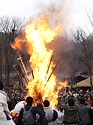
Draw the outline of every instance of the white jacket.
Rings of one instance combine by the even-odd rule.
[[[46,115],[45,116],[48,120],[52,120],[53,116],[53,109],[52,109],[49,107],[44,107],[44,110]],[[47,124],[49,125],[54,125],[54,122],[50,122],[50,123]]]
[[[64,110],[61,112],[62,111],[57,111],[58,115],[58,117],[56,121],[58,123],[62,123],[63,122]]]
[[[6,116],[4,112],[5,111],[9,116],[10,118],[10,110],[9,112],[7,101],[7,97],[4,91],[0,90],[0,125],[15,125],[15,124],[11,118],[11,120],[7,120]]]
[[[15,105],[14,110],[16,113],[19,113],[22,107],[23,109],[25,105],[25,101],[21,101],[19,102]]]

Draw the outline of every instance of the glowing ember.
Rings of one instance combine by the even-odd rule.
[[[54,74],[52,74],[50,78],[49,77],[54,68],[55,64],[51,61],[50,68],[49,65],[51,57],[53,53],[53,50],[50,50],[46,48],[46,44],[50,42],[57,36],[61,29],[62,28],[58,27],[53,31],[49,28],[49,25],[48,25],[46,20],[45,19],[41,19],[39,22],[39,23],[34,22],[26,27],[25,31],[25,35],[26,34],[24,39],[20,39],[16,38],[15,40],[15,44],[11,46],[13,47],[11,48],[17,49],[21,49],[21,43],[26,43],[26,45],[29,45],[29,49],[28,47],[27,51],[30,56],[30,61],[31,67],[33,70],[34,75],[34,79],[31,77],[28,84],[27,85],[28,93],[27,91],[27,96],[31,95],[35,100],[35,103],[40,102],[41,102],[45,99],[49,99],[47,100],[51,101],[51,107],[54,107],[56,103],[57,104],[58,93],[62,86],[61,82],[58,87],[56,84],[56,78]],[[66,86],[67,86],[67,83],[63,85]],[[48,68],[49,66],[49,70],[48,69]],[[48,72],[46,71],[48,70]],[[49,81],[48,79],[49,78]]]

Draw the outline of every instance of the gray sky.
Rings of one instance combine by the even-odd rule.
[[[79,27],[79,26],[84,28],[86,31],[86,26],[90,32],[92,31],[92,27],[90,22],[84,9],[84,7],[85,7],[88,13],[92,20],[93,14],[93,0],[0,0],[0,17],[4,16],[8,16],[12,17],[15,16],[24,18],[24,17],[28,20],[32,15],[39,16],[43,16],[44,13],[52,24],[56,26],[57,25],[62,25],[63,28],[73,29]],[[42,14],[39,14],[40,13]]]

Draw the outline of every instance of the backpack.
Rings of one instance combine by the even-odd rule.
[[[52,121],[54,121],[58,118],[58,114],[56,110],[53,110],[53,117]]]
[[[30,109],[26,111],[25,107],[24,109],[23,107],[23,118],[22,119],[23,125],[32,125],[34,123],[34,119],[31,111],[33,107],[32,108],[32,105]]]

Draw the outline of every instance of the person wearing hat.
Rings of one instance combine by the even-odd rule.
[[[0,82],[0,125],[15,125],[15,124],[12,119],[10,115],[10,110],[9,112],[7,101],[7,97],[6,93],[5,93],[3,88],[4,88],[3,82],[1,80]]]

